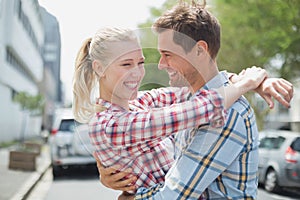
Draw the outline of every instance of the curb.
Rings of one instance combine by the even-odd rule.
[[[48,160],[47,161],[40,164],[42,165],[38,167],[37,171],[33,172],[33,173],[23,185],[10,200],[26,200],[31,191],[33,190],[36,185],[41,179],[46,172],[51,166],[51,162],[52,161]]]

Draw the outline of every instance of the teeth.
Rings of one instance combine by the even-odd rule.
[[[169,76],[173,76],[177,74],[177,72],[175,71],[172,72],[168,71]]]
[[[138,85],[138,83],[137,82],[131,83],[133,82],[128,82],[124,83],[124,85],[132,89],[136,88]]]

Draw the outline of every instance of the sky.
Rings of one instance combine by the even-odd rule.
[[[61,79],[64,83],[66,92],[65,94],[68,101],[70,102],[72,98],[72,81],[75,57],[82,43],[85,39],[94,35],[98,28],[109,26],[114,26],[136,28],[138,24],[146,21],[150,15],[150,7],[159,7],[163,4],[165,0],[75,0],[38,0],[40,5],[44,8],[57,19],[60,27],[61,39]]]

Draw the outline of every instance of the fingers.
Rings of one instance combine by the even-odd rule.
[[[274,107],[274,102],[271,103],[272,99],[273,98],[285,107],[290,109],[290,101],[292,100],[294,91],[293,90],[293,86],[291,83],[284,79],[280,78],[268,78],[263,81],[263,82],[255,91],[259,93],[269,105],[271,109],[272,108]]]
[[[273,109],[274,107],[274,102],[271,95],[265,94],[261,94],[261,96],[266,102],[269,106],[270,109]]]
[[[283,87],[279,89],[281,89],[280,92],[286,101],[290,102],[293,97],[294,90],[293,89],[293,85],[291,83],[284,79],[280,79],[280,86]]]
[[[283,105],[288,108],[290,107],[290,102],[293,96],[293,85],[289,82],[283,79],[278,79],[278,81],[273,84],[273,88],[271,88],[270,93],[277,101]]]
[[[132,183],[136,181],[136,178],[133,176],[127,179],[122,180],[115,182],[114,188],[115,190],[128,191],[135,191],[136,189],[136,188]]]
[[[94,151],[93,155],[96,160],[98,169],[100,182],[105,186],[112,189],[116,190],[127,191],[133,191],[136,189],[133,183],[135,183],[136,179],[137,178],[130,173],[132,173],[132,169],[127,169],[123,171],[119,171],[120,167],[119,165],[115,165],[110,167],[104,167],[98,157],[96,153]]]

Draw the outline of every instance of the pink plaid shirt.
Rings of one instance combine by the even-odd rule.
[[[149,187],[155,184],[164,182],[164,177],[174,161],[174,155],[172,134],[181,130],[194,128],[200,125],[209,123],[213,126],[218,127],[224,125],[225,115],[223,105],[223,100],[216,91],[199,90],[196,94],[197,98],[188,101],[189,92],[188,88],[160,88],[145,92],[140,92],[139,96],[136,100],[130,101],[130,111],[109,102],[99,99],[97,103],[107,108],[107,110],[96,114],[90,123],[89,134],[92,142],[101,161],[104,166],[110,166],[118,164],[121,168],[116,170],[123,170],[132,167],[134,175],[138,178],[135,184],[138,187]]]

